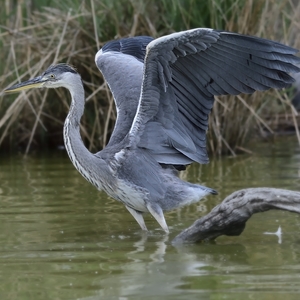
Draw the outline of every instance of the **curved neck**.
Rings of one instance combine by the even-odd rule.
[[[71,85],[67,86],[71,94],[72,98],[70,109],[64,124],[64,128],[63,133],[65,146],[70,159],[75,167],[81,174],[85,178],[99,189],[102,189],[101,179],[99,181],[98,174],[96,169],[96,165],[100,166],[105,162],[102,160],[97,158],[91,153],[88,150],[83,143],[80,133],[80,121],[84,111],[85,100],[83,84],[79,75],[78,75]]]

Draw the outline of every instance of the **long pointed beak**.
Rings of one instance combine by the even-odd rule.
[[[38,88],[42,87],[45,82],[45,80],[42,76],[38,76],[38,77],[31,79],[27,81],[22,82],[14,85],[5,90],[5,93],[11,93],[29,89],[34,88]]]

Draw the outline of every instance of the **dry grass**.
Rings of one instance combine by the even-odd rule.
[[[20,0],[13,8],[10,0],[5,0],[5,15],[1,14],[0,39],[1,54],[0,75],[0,91],[12,84],[36,76],[53,63],[66,62],[76,66],[84,81],[87,101],[85,114],[82,120],[82,138],[91,151],[100,150],[106,143],[111,133],[116,116],[111,95],[94,63],[94,56],[98,48],[108,40],[118,37],[140,35],[151,35],[155,37],[175,31],[182,30],[192,27],[210,27],[255,35],[280,41],[300,49],[299,35],[300,5],[297,1],[234,1],[216,0],[200,5],[201,1],[189,0],[184,6],[181,1],[148,1],[138,0],[124,1],[101,0],[55,2],[52,7],[41,7],[34,9],[35,1],[31,0],[32,7],[26,7],[30,2]],[[0,93],[0,145],[2,149],[19,149],[23,152],[44,147],[56,147],[62,144],[62,125],[69,107],[69,95],[63,88],[53,90],[35,90],[8,97]],[[283,113],[288,115],[297,113],[290,106],[289,97],[286,91],[271,91],[267,93],[256,93],[252,95],[243,95],[236,97],[218,97],[210,121],[210,130],[208,136],[208,144],[211,151],[217,153],[228,151],[234,154],[237,149],[244,149],[247,140],[255,128],[257,132],[272,131],[267,122],[272,114]]]

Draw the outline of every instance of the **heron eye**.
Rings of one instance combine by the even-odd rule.
[[[51,79],[54,79],[55,77],[54,73],[53,75],[52,73],[50,76]]]

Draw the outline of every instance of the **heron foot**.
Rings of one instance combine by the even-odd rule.
[[[163,212],[160,206],[156,204],[154,204],[148,203],[146,206],[148,210],[151,214],[156,220],[162,228],[166,233],[169,233],[169,230],[165,220]]]
[[[145,224],[142,213],[139,212],[127,206],[125,206],[127,209],[135,219],[140,226],[142,230],[147,231],[148,231],[148,230]]]

